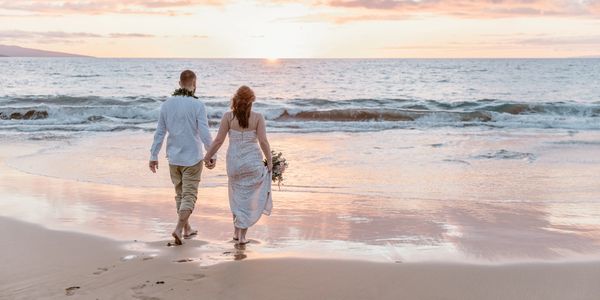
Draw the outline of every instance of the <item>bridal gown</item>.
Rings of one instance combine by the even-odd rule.
[[[238,228],[248,228],[257,222],[260,218],[262,214],[270,215],[272,207],[271,182],[271,175],[263,162],[262,153],[258,144],[256,131],[240,131],[229,129],[229,145],[226,158],[226,166],[228,178],[228,188],[230,207],[234,217],[234,225]]]

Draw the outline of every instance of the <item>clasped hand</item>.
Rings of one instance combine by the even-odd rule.
[[[205,157],[204,161],[203,159],[205,167],[209,169],[213,169],[216,165],[216,159],[206,159]]]

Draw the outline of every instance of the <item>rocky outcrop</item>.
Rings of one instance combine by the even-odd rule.
[[[8,113],[0,112],[0,119],[5,120],[30,120],[45,119],[49,116],[47,111],[42,111],[30,110],[24,113],[18,112],[13,112],[9,114]]]

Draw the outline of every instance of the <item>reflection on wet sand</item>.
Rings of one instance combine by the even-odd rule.
[[[565,231],[563,226],[551,223],[548,219],[549,213],[547,209],[548,204],[518,203],[503,204],[489,203],[478,203],[474,205],[466,205],[457,204],[445,207],[445,214],[448,218],[448,223],[455,224],[457,233],[446,237],[462,251],[474,257],[491,260],[498,260],[517,257],[529,260],[544,259],[552,259],[564,257],[571,257],[586,253],[595,253],[600,245],[600,229],[597,225],[589,227],[572,227]],[[595,204],[594,210],[600,210],[600,204]]]
[[[600,148],[593,144],[587,145],[585,164],[576,159],[582,155],[581,147],[569,148],[563,144],[548,144],[548,140],[572,137],[561,133],[541,137],[507,135],[492,141],[476,134],[432,135],[420,137],[409,131],[369,134],[340,134],[333,141],[331,135],[292,136],[283,134],[274,139],[292,163],[286,186],[280,191],[274,191],[276,213],[261,220],[249,233],[255,241],[246,246],[236,246],[230,242],[232,230],[224,173],[224,161],[215,171],[204,174],[196,209],[191,220],[205,242],[192,241],[184,247],[197,247],[197,257],[181,257],[206,263],[268,256],[295,255],[312,257],[359,258],[388,261],[444,260],[509,261],[600,256],[600,203],[593,198],[600,194],[600,187],[594,184],[600,177],[600,168],[596,162]],[[0,214],[52,227],[98,234],[121,240],[157,241],[161,247],[148,243],[153,248],[164,247],[175,220],[173,193],[166,174],[151,178],[139,157],[146,157],[148,134],[137,134],[130,136],[101,136],[70,142],[54,141],[44,145],[45,150],[35,141],[16,143],[1,150]],[[472,159],[479,153],[488,153],[495,142],[497,148],[514,148],[524,153],[539,151],[534,162],[512,158]],[[103,155],[93,163],[83,164],[98,153]],[[453,160],[469,160],[469,164],[456,164]],[[124,139],[133,146],[122,147]],[[390,147],[376,146],[385,141]]]

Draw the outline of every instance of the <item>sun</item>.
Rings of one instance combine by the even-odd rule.
[[[278,57],[266,57],[265,59],[267,63],[275,64],[276,63],[280,60],[279,59]]]

